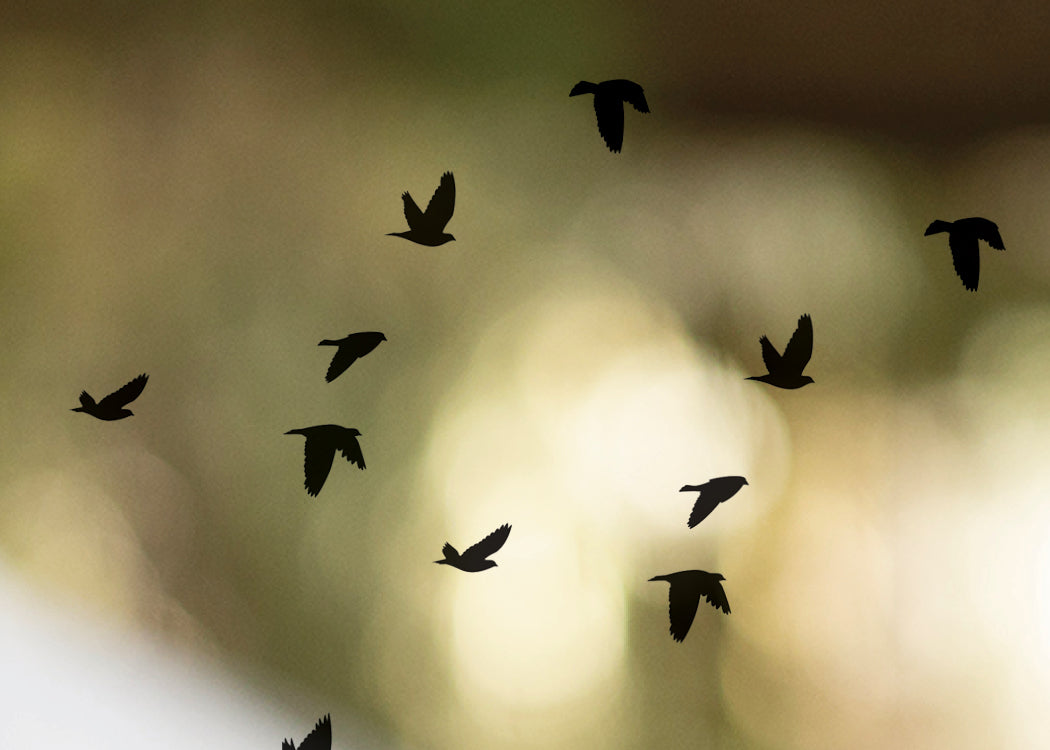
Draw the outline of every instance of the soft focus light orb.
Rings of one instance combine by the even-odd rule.
[[[602,690],[622,683],[626,640],[625,588],[636,584],[635,557],[671,534],[681,535],[694,497],[678,495],[679,486],[721,475],[750,473],[761,449],[771,486],[748,501],[752,508],[768,507],[783,480],[786,464],[786,431],[768,396],[719,358],[701,349],[674,317],[621,282],[574,279],[572,289],[547,289],[491,324],[462,379],[441,405],[428,448],[426,471],[434,492],[444,499],[449,540],[461,551],[506,521],[514,526],[506,545],[492,557],[499,566],[475,575],[452,572],[449,597],[453,635],[453,671],[460,696],[482,722],[495,708],[555,710],[569,701],[596,700]]]

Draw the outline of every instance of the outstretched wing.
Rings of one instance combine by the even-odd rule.
[[[141,374],[114,392],[105,397],[99,402],[99,406],[104,409],[113,408],[121,408],[133,401],[141,394],[148,380],[148,375]]]
[[[773,373],[780,368],[781,360],[781,356],[766,336],[762,336],[760,340],[763,362],[769,373]]]
[[[512,527],[508,524],[504,524],[477,543],[468,548],[462,553],[461,557],[475,557],[479,559],[483,559],[488,557],[497,551],[503,546],[507,539]]]
[[[446,225],[453,215],[455,203],[455,184],[452,172],[446,172],[442,176],[438,187],[435,191],[427,207],[424,215],[426,220],[427,226],[437,232],[443,232]]]
[[[352,435],[348,435],[339,449],[344,458],[351,463],[356,465],[362,470],[366,468],[360,444],[356,437]]]
[[[800,374],[812,356],[813,338],[813,331],[811,318],[807,313],[800,317],[797,328],[785,348],[781,361],[783,366],[792,372]]]
[[[689,528],[694,528],[710,514],[718,505],[721,501],[706,485],[699,487],[700,494],[692,509],[690,516],[687,523]]]
[[[972,221],[972,227],[977,237],[985,241],[993,248],[999,250],[1005,250],[1003,241],[999,233],[997,225],[993,222],[989,220],[981,218],[977,218]]]
[[[638,111],[644,113],[649,113],[650,111],[643,92],[643,88],[638,84],[628,80],[622,79],[619,82],[618,92],[624,101],[628,102]]]
[[[675,641],[682,642],[689,631],[697,610],[701,593],[699,588],[687,581],[678,581],[677,583],[671,582],[669,593],[670,632]]]
[[[299,746],[299,750],[331,750],[332,738],[331,724],[329,715],[325,715],[322,719],[318,721],[315,727]]]
[[[332,467],[335,451],[335,447],[331,441],[319,436],[307,436],[304,451],[305,487],[309,495],[317,496],[323,487]]]
[[[325,377],[326,382],[331,382],[345,371],[359,358],[360,354],[355,348],[348,344],[344,344],[339,346],[330,364]]]
[[[977,234],[957,231],[949,234],[949,245],[952,255],[954,268],[966,288],[972,292],[978,288],[980,264]]]
[[[621,152],[624,126],[623,104],[619,97],[612,95],[608,92],[599,90],[594,97],[594,104],[599,132],[611,152]]]
[[[727,614],[731,613],[726,594],[719,580],[713,576],[710,576],[705,579],[698,589],[698,595],[702,594],[708,603]]]
[[[411,195],[407,191],[402,194],[402,198],[404,206],[404,214],[410,229],[418,229],[423,215]]]

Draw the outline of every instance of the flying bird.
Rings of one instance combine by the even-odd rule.
[[[357,438],[361,433],[356,429],[343,427],[336,425],[319,425],[287,431],[287,435],[297,434],[305,436],[305,487],[309,495],[317,496],[323,487],[331,468],[337,450],[351,463],[357,465],[361,470],[366,468],[360,445]]]
[[[597,84],[586,81],[579,81],[571,90],[570,97],[585,94],[594,94],[594,106],[599,131],[610,151],[617,153],[621,151],[624,128],[624,102],[629,102],[638,112],[650,113],[641,85],[625,79],[616,79],[602,82]]]
[[[406,232],[388,233],[388,236],[398,236],[426,246],[438,246],[455,239],[453,235],[443,232],[453,214],[455,203],[455,184],[452,172],[446,172],[442,175],[439,185],[428,204],[425,212],[421,212],[411,196],[407,191],[402,194],[405,216],[410,230]]]
[[[87,413],[101,420],[110,421],[122,419],[133,415],[132,411],[124,407],[138,397],[142,392],[148,380],[148,375],[141,374],[114,392],[103,398],[97,403],[86,391],[82,391],[79,397],[81,406],[72,409],[72,411]]]
[[[978,286],[980,266],[978,246],[978,240],[983,240],[996,250],[1006,250],[996,224],[989,220],[978,217],[972,217],[949,222],[935,219],[926,230],[923,236],[946,232],[955,270],[966,288],[971,291],[976,291]]]
[[[797,389],[815,381],[810,377],[801,374],[811,357],[813,344],[813,331],[811,318],[807,313],[800,317],[797,328],[785,348],[783,355],[779,354],[766,336],[760,338],[763,360],[768,372],[766,375],[750,377],[746,379],[760,381],[785,389]]]
[[[701,485],[686,485],[681,488],[679,492],[696,491],[700,493],[688,520],[688,528],[694,528],[710,514],[718,505],[734,496],[743,486],[748,484],[747,480],[740,476],[727,476],[712,479]]]
[[[438,564],[447,564],[466,572],[477,572],[497,566],[497,563],[486,558],[498,551],[505,544],[512,527],[508,524],[504,524],[477,543],[465,550],[461,555],[450,543],[446,542],[442,550],[445,558],[434,562]]]
[[[372,351],[383,341],[387,340],[384,334],[379,332],[358,332],[349,335],[342,339],[336,340],[323,340],[317,345],[322,346],[334,346],[338,347],[325,376],[326,382],[331,382],[349,368],[357,359],[366,355]]]
[[[689,570],[653,577],[649,581],[666,581],[670,584],[669,597],[670,633],[675,641],[682,642],[688,633],[695,616],[702,595],[710,605],[729,615],[730,607],[724,590],[720,582],[725,578],[720,574],[697,570]]]
[[[298,750],[330,750],[332,742],[332,732],[331,728],[330,715],[326,715],[318,721],[315,727],[306,737],[299,746]],[[296,750],[294,743],[290,740],[285,739],[282,743],[282,750]]]

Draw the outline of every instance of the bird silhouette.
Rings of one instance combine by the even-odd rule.
[[[466,572],[477,572],[494,567],[498,564],[486,558],[498,551],[505,544],[512,527],[508,524],[504,524],[477,543],[467,549],[461,554],[447,541],[441,550],[446,558],[434,562],[438,564],[447,564]]]
[[[387,340],[384,334],[379,332],[359,332],[350,334],[343,339],[335,340],[323,340],[317,345],[322,346],[334,346],[338,347],[325,376],[326,382],[331,382],[349,368],[357,359],[366,355],[372,351],[383,341]]]
[[[724,590],[720,582],[725,578],[720,574],[697,570],[689,570],[653,577],[649,581],[666,581],[670,584],[669,597],[670,632],[675,641],[682,642],[688,633],[695,616],[701,596],[716,609],[721,609],[725,614],[730,614],[730,607]]]
[[[989,220],[978,217],[972,217],[949,222],[935,219],[926,230],[923,236],[946,232],[955,270],[966,288],[971,291],[976,291],[978,286],[980,267],[978,240],[983,240],[996,250],[1006,250],[996,224]]]
[[[580,81],[571,90],[570,97],[585,94],[594,94],[594,106],[599,131],[610,151],[617,153],[621,151],[624,128],[624,102],[629,102],[638,112],[650,113],[641,85],[625,79],[614,79],[595,84],[587,81]]]
[[[688,528],[694,528],[710,514],[720,503],[724,502],[736,494],[743,486],[748,484],[747,480],[740,476],[727,476],[712,479],[701,485],[686,485],[681,488],[679,492],[696,491],[700,493],[694,505],[688,521]]]
[[[331,728],[330,715],[326,715],[318,721],[315,727],[306,737],[299,746],[298,750],[330,750],[332,742],[332,732]],[[296,750],[294,743],[290,740],[285,739],[282,743],[282,750]]]
[[[148,380],[148,375],[141,374],[114,392],[103,398],[97,403],[86,391],[82,391],[79,397],[81,406],[71,409],[72,411],[87,413],[101,420],[110,421],[122,419],[133,415],[132,410],[123,407],[135,400],[142,392]]]
[[[344,458],[361,469],[365,469],[365,461],[357,438],[361,433],[356,429],[333,425],[320,425],[290,430],[284,434],[291,435],[296,434],[305,436],[305,486],[309,495],[317,496],[323,487],[331,468],[337,450],[341,452]]]
[[[797,328],[785,348],[783,355],[779,354],[766,336],[761,336],[762,355],[768,374],[761,376],[753,376],[746,379],[760,381],[785,389],[797,389],[815,381],[810,377],[801,374],[811,357],[813,345],[813,331],[811,318],[807,313],[800,317]]]
[[[455,184],[452,172],[446,172],[442,175],[439,185],[428,204],[425,212],[421,212],[411,196],[407,191],[402,194],[405,217],[409,226],[409,231],[405,232],[388,233],[388,236],[398,236],[426,246],[439,246],[449,241],[455,240],[454,236],[444,232],[445,227],[453,215],[455,203]]]

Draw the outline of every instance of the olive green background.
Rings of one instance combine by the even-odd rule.
[[[1038,3],[453,3],[38,3],[0,7],[0,565],[77,627],[144,633],[190,662],[218,663],[267,715],[297,741],[327,711],[342,747],[465,748],[744,748],[760,750],[1046,747],[1050,678],[1050,388],[1050,9]],[[366,472],[338,460],[320,497],[302,489],[302,440],[283,431],[328,422],[361,429]],[[702,605],[684,644],[667,635],[667,586],[649,577],[692,567],[723,573],[732,615]],[[574,82],[622,77],[642,83],[652,114],[627,111],[623,153],[611,155],[599,138],[589,97],[567,97]],[[1008,251],[981,250],[980,291],[968,293],[954,273],[945,236],[922,237],[929,221],[968,216],[997,221]],[[784,392],[742,379],[762,372],[758,336],[783,347],[803,312],[814,317],[813,386]],[[404,229],[400,192],[425,205],[444,170],[456,174],[455,243],[427,249],[384,234]],[[432,564],[446,539],[462,549],[507,521],[514,528],[492,571],[468,576]],[[143,371],[151,377],[131,419],[106,424],[69,412],[82,388],[100,398]],[[315,343],[359,330],[383,330],[389,340],[330,385],[322,380],[331,352]],[[685,528],[692,497],[677,488],[733,473],[751,483],[695,530]],[[82,747],[121,747],[119,736],[83,736]],[[5,674],[0,693],[18,694],[19,678]]]

